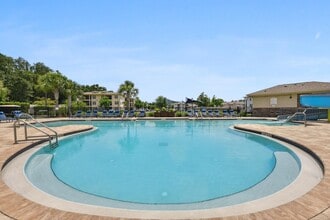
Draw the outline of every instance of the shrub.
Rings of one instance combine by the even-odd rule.
[[[184,112],[180,111],[176,111],[178,112],[175,112],[175,117],[183,117],[184,116]]]
[[[152,112],[148,112],[146,113],[147,117],[154,117],[154,112],[150,111]]]

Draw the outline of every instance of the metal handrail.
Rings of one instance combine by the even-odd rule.
[[[24,125],[24,127],[25,141],[30,140],[36,140],[32,138],[36,138],[37,140],[45,136],[28,136],[27,130],[27,126],[29,126],[39,131],[44,134],[48,137],[49,144],[51,147],[56,146],[58,146],[58,133],[53,129],[40,122],[35,119],[30,115],[25,113],[22,113],[17,119],[14,123],[14,133],[15,145],[19,141],[17,137],[17,130],[16,128],[20,126],[21,124],[20,122],[22,121]],[[40,125],[55,134],[51,135],[45,131],[34,125],[26,120],[24,119],[29,119],[33,121],[35,123],[39,125]],[[51,142],[52,138],[55,137],[55,142],[53,145]]]
[[[288,122],[292,120],[295,116],[299,115],[303,115],[304,117],[304,125],[307,126],[307,120],[306,113],[307,109],[306,109],[302,112],[297,112],[293,114],[293,115],[288,117],[285,121],[286,122]]]

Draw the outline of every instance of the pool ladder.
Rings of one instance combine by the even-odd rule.
[[[23,113],[18,117],[17,117],[15,122],[13,126],[14,130],[14,143],[16,144],[20,141],[41,140],[48,140],[50,149],[51,148],[56,148],[58,145],[58,136],[57,132],[53,129],[42,123],[33,118],[30,114]],[[17,129],[21,127],[22,126],[24,126],[24,139],[20,140],[18,140]],[[40,132],[44,134],[42,135],[28,135],[28,127],[32,128],[39,131]],[[37,125],[41,126],[39,127],[35,126]],[[39,128],[41,127],[45,128],[43,129]]]
[[[290,116],[288,116],[286,120],[285,121],[285,122],[289,122],[293,120],[296,116],[300,115],[304,115],[303,116],[304,125],[307,126],[307,118],[306,113],[307,109],[306,109],[302,112],[297,112]]]

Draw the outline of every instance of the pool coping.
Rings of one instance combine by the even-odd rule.
[[[301,144],[314,152],[321,160],[324,166],[324,177],[321,182],[313,189],[305,195],[293,201],[275,208],[259,212],[235,217],[235,219],[275,218],[286,218],[290,219],[295,218],[309,219],[315,217],[315,219],[323,217],[330,217],[329,207],[330,203],[329,199],[330,197],[330,184],[328,171],[330,162],[329,154],[330,149],[329,142],[323,141],[326,146],[320,149],[319,145],[314,145],[308,141],[308,137],[302,138],[301,137],[297,138],[291,137],[289,139]],[[94,219],[110,219],[109,217],[105,217],[85,215],[53,209],[34,203],[11,191],[1,180],[0,185],[0,211],[6,216],[19,219],[24,218],[24,219],[37,218],[48,216],[49,218],[54,217],[65,219],[83,218]],[[14,145],[7,141],[5,147],[1,146],[0,147],[5,150],[1,152],[1,168],[5,161],[16,152],[27,146],[27,143]],[[287,138],[287,131],[284,135],[275,130],[282,130],[284,129],[272,128],[267,130],[265,127],[258,125],[253,126],[245,125],[237,126],[260,132],[265,132]],[[325,130],[330,131],[330,124],[325,124],[326,128]],[[2,144],[3,140],[2,138],[0,142]],[[308,125],[307,129],[311,127]]]

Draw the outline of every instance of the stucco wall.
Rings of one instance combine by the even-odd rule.
[[[297,94],[293,94],[291,95],[287,95],[273,96],[253,97],[253,108],[294,108],[298,107]]]

